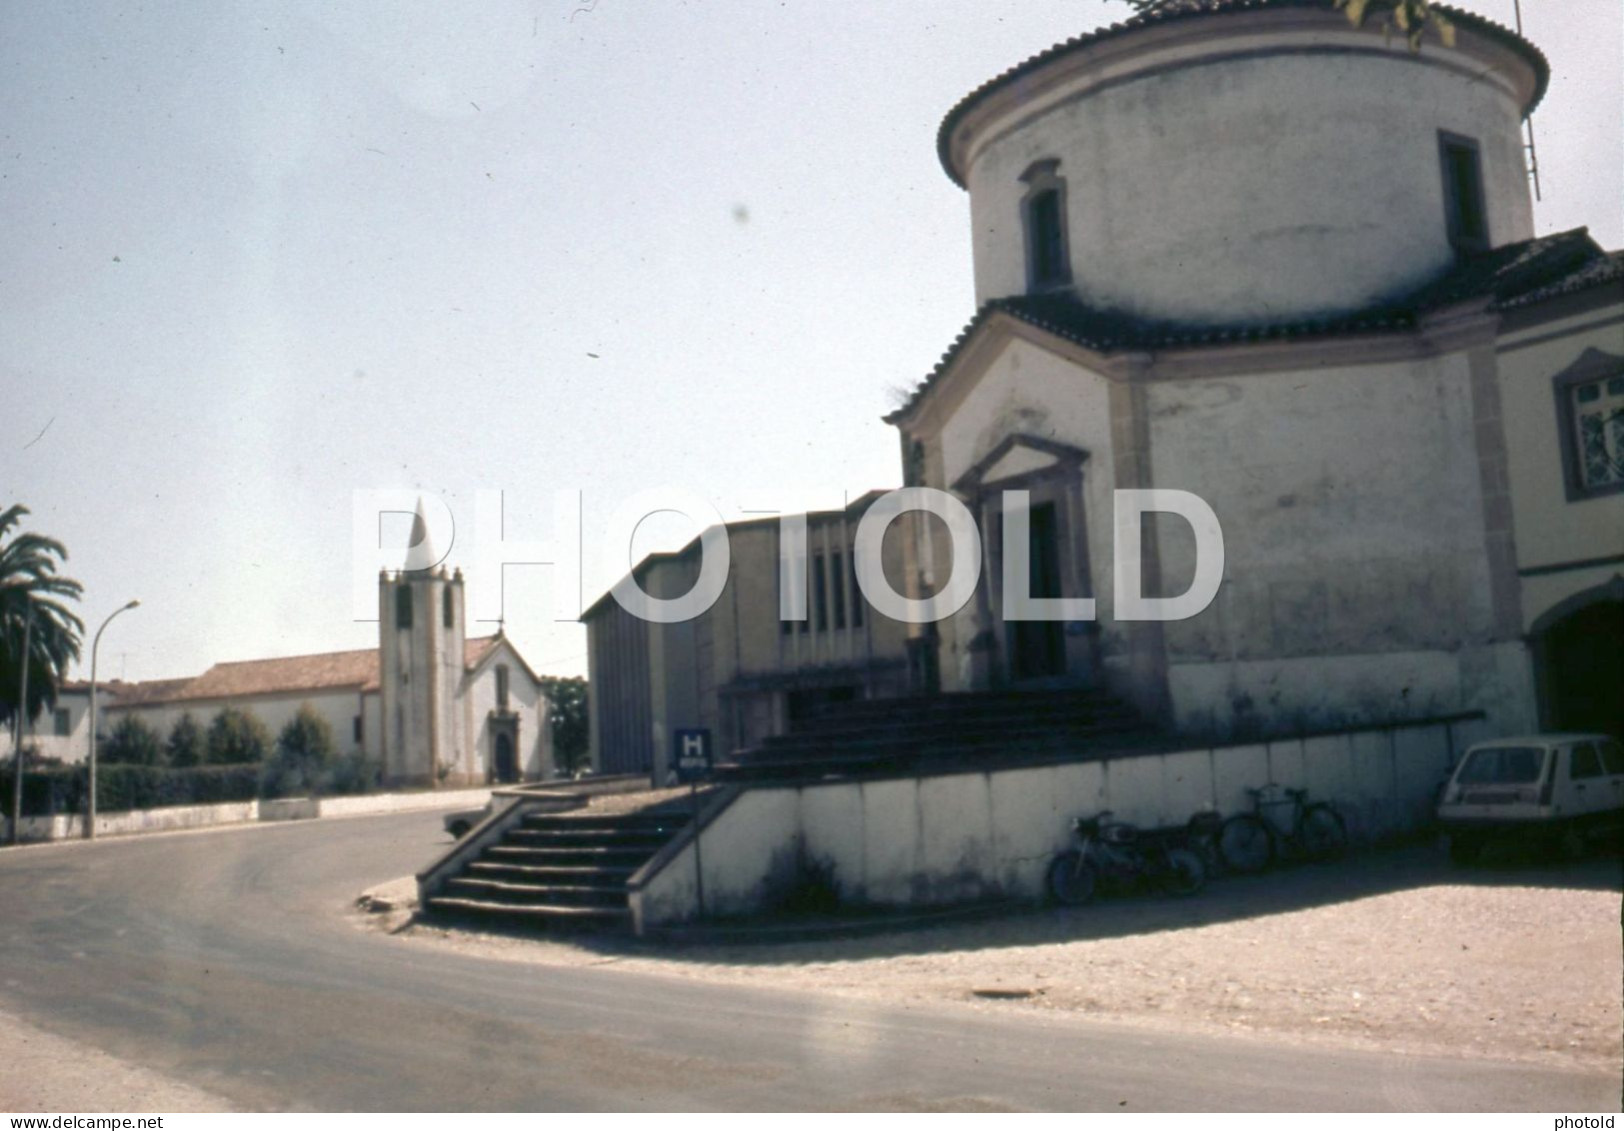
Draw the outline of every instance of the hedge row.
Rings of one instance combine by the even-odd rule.
[[[278,796],[288,791],[285,776],[257,763],[179,768],[104,763],[97,768],[97,807],[99,812],[248,801],[264,796]],[[84,766],[28,767],[24,776],[23,815],[38,816],[82,812],[86,798],[88,771]],[[376,785],[375,775],[356,773],[340,781],[321,781],[319,792],[359,792]],[[0,772],[9,809],[11,773]]]

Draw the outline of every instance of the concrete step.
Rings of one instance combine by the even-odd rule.
[[[854,726],[838,731],[808,731],[768,737],[756,748],[765,754],[856,744],[958,742],[973,740],[991,740],[1032,735],[1066,735],[1085,738],[1096,733],[1111,733],[1143,727],[1142,721],[1131,712],[1124,710],[1110,714],[1100,714],[1086,718],[1044,719],[1012,719],[995,726],[982,722],[943,720],[922,724],[904,722],[891,725]]]
[[[565,814],[529,814],[522,818],[521,826],[527,829],[607,833],[611,832],[670,835],[687,824],[691,817],[687,811],[662,811],[653,813],[577,816]]]
[[[461,876],[448,881],[447,892],[451,896],[519,906],[549,905],[580,907],[626,907],[629,895],[623,882],[604,886],[590,885],[524,884]]]
[[[621,848],[539,847],[520,845],[499,844],[486,850],[481,859],[497,863],[518,863],[541,867],[638,867],[655,853],[642,848]]]
[[[630,911],[625,908],[536,904],[532,905],[519,905],[487,900],[445,896],[436,896],[427,901],[431,911],[452,916],[497,920],[508,919],[533,923],[540,923],[552,919],[567,921],[591,922],[603,925],[621,925],[630,923]]]
[[[503,842],[517,845],[541,847],[656,849],[670,839],[672,833],[653,831],[637,832],[591,829],[581,830],[517,827],[504,833]]]
[[[736,761],[769,762],[812,760],[828,757],[913,756],[946,755],[961,752],[995,752],[1006,749],[1027,748],[1059,749],[1089,746],[1122,735],[1148,731],[1138,720],[1125,719],[1086,727],[1013,726],[999,730],[964,731],[934,735],[877,736],[842,740],[807,739],[793,743],[766,743],[751,750],[739,752]]]
[[[542,884],[558,883],[567,885],[584,881],[611,880],[622,884],[636,872],[638,866],[628,865],[611,866],[605,865],[546,866],[505,863],[481,859],[469,865],[467,873],[470,877],[508,882]]]

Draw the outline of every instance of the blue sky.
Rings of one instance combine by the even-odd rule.
[[[983,80],[1050,44],[1129,13],[1103,0],[857,4],[500,0],[475,6],[411,2],[350,8],[287,0],[256,4],[7,4],[0,12],[0,496],[33,509],[32,527],[67,542],[91,627],[131,596],[143,600],[103,641],[103,674],[138,679],[192,674],[217,661],[371,645],[376,629],[350,615],[350,496],[356,488],[406,488],[442,496],[469,538],[476,489],[505,491],[509,537],[545,538],[555,488],[581,490],[589,529],[584,587],[589,602],[616,577],[590,538],[591,520],[637,490],[669,483],[695,490],[730,512],[748,492],[801,502],[898,482],[895,435],[878,417],[931,366],[973,311],[966,199],[936,164],[934,132],[946,109]],[[1553,89],[1537,118],[1546,198],[1536,214],[1541,232],[1587,224],[1606,247],[1624,246],[1624,15],[1615,0],[1526,0],[1526,31],[1553,61]],[[507,628],[537,667],[562,674],[585,670],[580,627],[554,623],[544,569],[508,577]],[[680,523],[650,524],[636,552],[685,538]],[[1462,6],[1511,24],[1512,0],[1470,0]]]

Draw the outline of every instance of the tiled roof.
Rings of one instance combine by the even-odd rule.
[[[1624,253],[1606,253],[1589,237],[1587,229],[1581,228],[1505,246],[1461,262],[1442,276],[1393,303],[1333,318],[1267,323],[1204,326],[1152,321],[1090,306],[1066,294],[1012,296],[990,300],[980,308],[905,404],[883,418],[894,425],[910,412],[944,374],[978,332],[996,314],[1003,314],[1101,354],[1285,340],[1412,329],[1427,312],[1457,303],[1486,299],[1491,310],[1508,310],[1560,295],[1624,280]]]
[[[490,636],[466,639],[464,650],[464,665],[466,670],[472,670],[477,667],[497,644],[501,638],[501,633]]]
[[[1122,36],[1144,28],[1181,21],[1263,9],[1306,8],[1333,9],[1334,0],[1167,0],[1124,21],[1074,37],[1034,55],[983,84],[961,99],[946,115],[938,131],[938,154],[944,169],[954,182],[964,187],[951,162],[951,137],[961,120],[984,98],[1029,76],[1056,59],[1105,40]],[[1473,13],[1437,4],[1432,9],[1445,15],[1455,24],[1501,42],[1522,54],[1535,69],[1537,86],[1524,113],[1531,112],[1543,98],[1549,83],[1549,64],[1541,51],[1514,31]]]
[[[372,691],[379,687],[379,651],[375,648],[247,661],[217,663],[200,676],[192,678],[109,684],[117,708],[197,700],[228,700],[297,692]],[[465,640],[464,669],[473,669],[497,643],[499,635]]]
[[[113,693],[112,706],[132,706],[167,701],[193,680],[189,677],[184,678],[136,682],[112,681],[104,686]]]

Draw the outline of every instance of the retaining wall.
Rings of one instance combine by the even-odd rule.
[[[817,871],[832,878],[844,904],[925,907],[1003,898],[1041,897],[1047,864],[1068,842],[1071,819],[1106,809],[1143,826],[1178,825],[1209,805],[1226,815],[1251,809],[1246,789],[1271,782],[1310,790],[1310,799],[1335,802],[1356,842],[1419,831],[1430,821],[1435,790],[1465,746],[1491,736],[1480,716],[1354,730],[1257,744],[1210,747],[1031,767],[858,781],[834,781],[749,788],[706,824],[700,837],[705,918],[771,912],[795,884]],[[695,845],[690,834],[650,870],[635,878],[631,907],[639,930],[691,920],[701,915]]]

